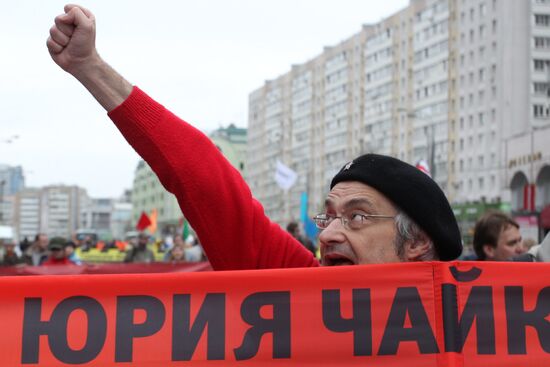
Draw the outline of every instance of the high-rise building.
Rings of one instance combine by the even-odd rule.
[[[25,183],[22,166],[17,166],[13,167],[8,165],[0,165],[0,225],[4,225],[13,226],[13,217],[15,198],[15,194],[24,188]]]
[[[83,206],[89,199],[85,190],[76,186],[53,185],[42,188],[41,193],[41,203],[40,232],[44,232],[51,237],[58,236],[66,238],[70,238],[82,225],[81,218]]]
[[[76,186],[53,185],[40,188],[26,188],[17,193],[15,197],[14,212],[14,224],[18,238],[22,240],[26,237],[30,240],[38,233],[45,233],[51,237],[58,236],[69,238],[81,227],[81,219],[83,207],[88,200],[87,194],[85,190]]]
[[[40,222],[42,206],[41,203],[41,190],[39,189],[27,188],[20,191],[15,197],[15,203],[14,224],[18,239],[21,241],[26,238],[30,241],[32,241],[36,235],[41,231]]]
[[[509,209],[516,215],[530,215],[548,212],[548,223],[541,226],[550,229],[550,147],[545,142],[550,140],[550,0],[509,1],[503,0],[411,0],[407,7],[376,24],[364,25],[359,33],[332,47],[326,47],[322,54],[301,65],[294,65],[290,71],[251,93],[249,97],[249,129],[247,179],[255,196],[262,202],[268,215],[281,224],[299,216],[300,192],[309,192],[310,215],[321,209],[330,180],[340,167],[359,154],[370,152],[392,155],[415,165],[421,159],[428,163],[433,177],[456,206],[474,202],[493,203]],[[297,183],[286,193],[277,187],[273,178],[277,159],[299,173]]]
[[[14,195],[25,187],[25,179],[23,174],[23,170],[21,166],[11,166],[2,164],[0,167],[0,195],[5,196],[9,196]]]

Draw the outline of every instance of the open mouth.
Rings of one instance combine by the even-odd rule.
[[[342,255],[336,254],[331,254],[329,255],[325,255],[323,259],[323,265],[326,266],[337,266],[356,265],[353,261],[346,257]]]

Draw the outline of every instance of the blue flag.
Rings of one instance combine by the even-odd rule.
[[[308,195],[306,192],[302,192],[301,197],[301,211],[300,218],[304,226],[304,230],[306,237],[312,241],[315,245],[317,240],[318,230],[314,222],[308,215]]]

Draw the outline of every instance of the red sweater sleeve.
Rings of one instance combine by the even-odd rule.
[[[108,114],[128,142],[151,167],[167,190],[175,195],[183,212],[196,232],[213,268],[217,270],[249,269],[317,266],[318,262],[304,247],[277,224],[270,221],[266,216],[261,205],[252,195],[249,188],[239,173],[224,157],[208,137],[158,104],[138,88],[136,86],[126,101]]]

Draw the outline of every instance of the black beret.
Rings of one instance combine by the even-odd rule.
[[[376,189],[389,199],[423,229],[433,241],[440,260],[452,260],[460,256],[462,249],[461,236],[455,216],[445,195],[438,185],[427,175],[417,168],[398,159],[392,157],[374,154],[365,154],[346,164],[334,177],[331,183],[331,189],[340,182],[349,181],[358,181]]]

